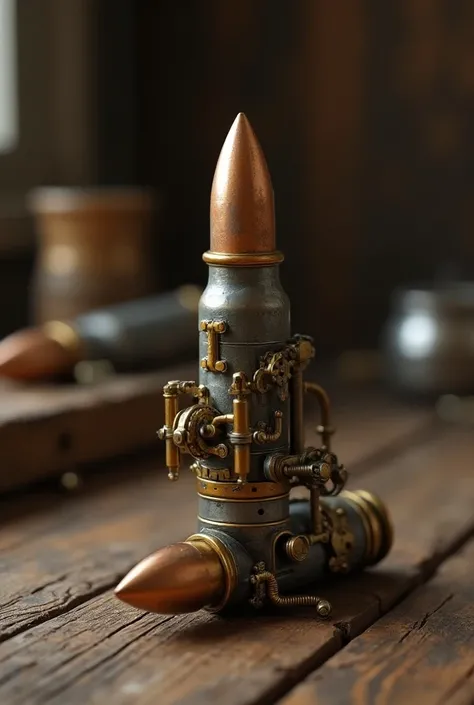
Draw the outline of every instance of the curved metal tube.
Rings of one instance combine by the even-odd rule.
[[[329,452],[330,448],[330,436],[334,433],[334,429],[330,425],[330,402],[327,392],[318,384],[310,382],[304,382],[304,391],[316,396],[319,403],[321,414],[321,424],[316,428],[321,437],[324,446]]]
[[[279,593],[277,579],[270,571],[261,571],[251,578],[254,583],[266,583],[267,589],[267,596],[271,603],[280,607],[305,606],[315,606],[319,617],[326,618],[331,614],[331,604],[326,600],[314,595],[281,596]]]

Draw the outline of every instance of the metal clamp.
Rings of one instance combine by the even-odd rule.
[[[223,321],[206,321],[204,320],[200,322],[200,330],[207,333],[208,339],[208,352],[207,357],[201,360],[201,367],[209,371],[216,372],[225,372],[227,368],[227,364],[225,360],[219,360],[219,347],[218,336],[227,330],[227,324]]]

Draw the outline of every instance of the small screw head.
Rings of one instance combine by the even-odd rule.
[[[220,372],[224,372],[226,370],[227,366],[226,362],[221,360],[215,363],[215,369]]]
[[[320,600],[317,606],[317,610],[318,614],[321,618],[326,618],[330,615],[332,608],[331,604],[326,600],[322,599],[324,600]]]
[[[329,465],[327,463],[323,463],[320,465],[319,472],[320,478],[325,481],[329,480],[331,474]]]
[[[173,440],[175,444],[179,445],[183,443],[183,433],[179,430],[175,430],[173,434]]]
[[[66,490],[71,492],[76,491],[81,488],[82,482],[80,475],[73,471],[68,471],[63,474],[60,479],[60,483],[62,488]]]

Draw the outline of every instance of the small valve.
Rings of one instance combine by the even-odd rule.
[[[286,540],[284,548],[287,556],[293,561],[300,562],[306,559],[309,553],[310,543],[307,537],[303,535],[296,535],[298,536],[293,536]]]

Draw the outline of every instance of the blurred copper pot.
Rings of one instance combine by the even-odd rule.
[[[30,195],[29,205],[34,217],[37,236],[37,257],[32,283],[31,317],[36,324],[53,319],[66,319],[92,309],[147,295],[158,289],[154,273],[151,233],[151,222],[154,209],[154,200],[150,192],[144,189],[131,187],[115,188],[98,187],[90,188],[70,188],[48,187],[34,190]]]
[[[385,371],[388,383],[401,391],[424,396],[436,396],[442,394],[461,394],[474,392],[474,284],[459,282],[436,288],[427,287],[400,289],[393,294],[391,313],[383,333],[382,344]]]

